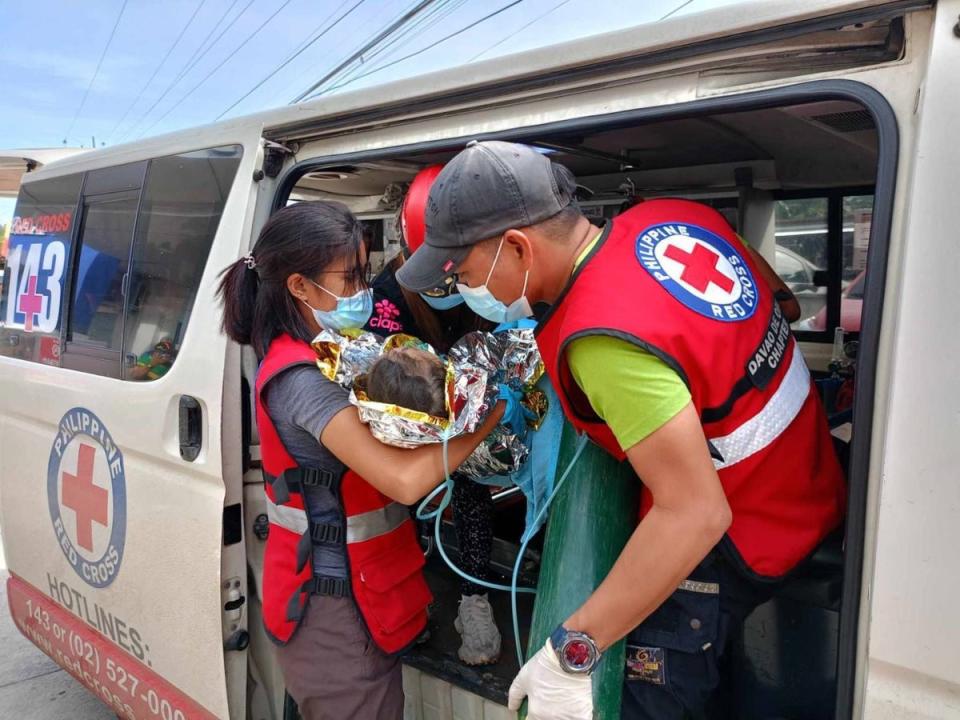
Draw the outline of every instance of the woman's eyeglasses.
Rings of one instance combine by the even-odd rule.
[[[348,280],[368,286],[372,283],[374,276],[371,264],[367,261],[364,265],[348,271],[329,271],[325,274],[336,275],[340,275],[345,276]]]

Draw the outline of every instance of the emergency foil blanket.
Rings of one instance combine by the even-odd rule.
[[[494,334],[477,332],[466,335],[452,347],[446,359],[447,381],[446,394],[447,417],[438,417],[395,405],[371,401],[365,394],[365,375],[381,354],[395,348],[412,347],[434,352],[429,345],[409,335],[393,335],[383,339],[369,332],[351,331],[341,334],[324,330],[310,343],[317,354],[317,365],[324,376],[349,390],[351,403],[357,406],[361,421],[367,424],[376,438],[386,444],[406,448],[438,443],[476,430],[496,404],[500,382],[523,392],[523,404],[527,408],[531,426],[536,427],[546,411],[546,399],[542,392],[533,387],[545,371],[531,329],[516,329]],[[458,473],[476,481],[513,474],[522,464],[530,451],[524,441],[504,425],[499,425],[458,469]]]

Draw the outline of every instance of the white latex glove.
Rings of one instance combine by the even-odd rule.
[[[523,666],[509,689],[508,708],[512,711],[519,711],[524,697],[528,697],[528,720],[593,720],[593,699],[591,677],[587,675],[575,675],[564,671],[548,638],[544,647],[539,651]]]

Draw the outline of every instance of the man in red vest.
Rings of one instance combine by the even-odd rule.
[[[583,217],[573,201],[574,181],[570,172],[529,147],[501,142],[472,143],[443,169],[429,193],[426,242],[398,272],[398,281],[415,292],[441,286],[456,272],[461,295],[476,313],[500,323],[538,312],[537,341],[570,423],[615,457],[628,460],[643,482],[640,523],[607,577],[586,602],[556,629],[544,647],[522,668],[510,691],[511,709],[528,697],[530,719],[592,717],[591,672],[604,649],[627,635],[623,717],[669,719],[700,713],[718,684],[718,670],[731,630],[842,521],[846,488],[810,374],[760,266],[718,212],[698,203],[672,199],[646,201],[599,227]]]

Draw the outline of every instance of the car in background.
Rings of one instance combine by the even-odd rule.
[[[778,274],[796,298],[800,305],[801,311],[800,318],[807,318],[812,317],[826,307],[826,296],[827,290],[825,286],[818,286],[816,282],[816,274],[822,270],[809,260],[798,253],[785,247],[777,246],[776,250],[775,267]]]
[[[861,271],[845,289],[841,297],[840,327],[846,332],[859,332],[860,328],[865,278],[865,271]],[[806,331],[821,332],[827,329],[827,309],[825,304],[817,313],[799,322],[794,328],[799,331]]]

